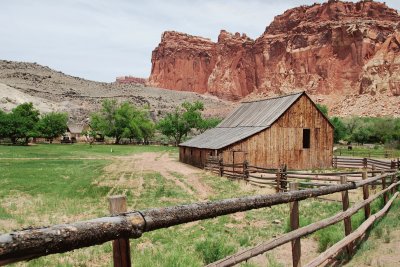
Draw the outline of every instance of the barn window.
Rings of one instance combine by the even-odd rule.
[[[310,129],[303,129],[303,148],[310,148]]]

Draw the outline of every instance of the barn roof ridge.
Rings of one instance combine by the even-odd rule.
[[[300,95],[305,93],[305,91],[298,91],[300,92],[291,93],[278,96],[266,98],[259,99],[246,101],[242,101],[239,103],[249,103],[260,102],[270,100],[277,99],[281,98],[295,95],[299,94]]]

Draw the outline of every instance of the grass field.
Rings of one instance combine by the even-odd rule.
[[[177,162],[177,149],[169,147],[145,146],[69,145],[40,145],[27,147],[0,146],[0,232],[7,232],[29,226],[40,226],[77,221],[108,215],[107,195],[123,193],[127,195],[129,210],[141,209],[195,202],[199,200],[200,191],[205,188],[206,199],[213,200],[268,192],[268,189],[261,189],[228,180],[190,167],[180,168]],[[287,231],[288,215],[288,205],[279,205],[274,207],[245,212],[187,224],[144,234],[140,239],[131,240],[133,266],[202,266],[232,253],[241,248],[252,246]],[[16,265],[21,266],[111,266],[111,243],[101,245],[62,254],[52,255]],[[340,203],[313,200],[301,201],[300,208],[302,226],[329,216],[341,210]],[[343,237],[342,225],[338,224],[329,230],[319,231],[303,243],[304,257],[314,257],[318,251]],[[290,244],[242,266],[282,266],[290,262]],[[146,167],[142,158],[152,159],[155,164]],[[163,168],[168,164],[173,165],[172,169]]]

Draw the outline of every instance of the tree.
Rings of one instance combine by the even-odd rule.
[[[197,101],[193,103],[187,102],[182,103],[181,107],[177,107],[173,112],[167,113],[165,117],[159,121],[157,127],[163,135],[173,139],[176,146],[183,140],[181,139],[185,137],[193,130],[197,130],[203,132],[207,129],[214,127],[219,123],[219,119],[211,118],[213,119],[203,119],[201,112],[204,108],[204,103]]]
[[[68,115],[65,113],[50,112],[52,113],[45,114],[40,120],[37,125],[38,134],[43,137],[48,138],[52,144],[53,139],[63,134],[64,134],[67,129]]]
[[[14,108],[11,113],[10,113],[5,116],[4,125],[5,128],[4,131],[11,140],[13,144],[17,144],[16,143],[18,139],[23,139],[25,144],[28,144],[29,138],[35,136],[36,125],[39,119],[40,112],[34,108],[32,103],[23,103]]]
[[[322,104],[316,104],[317,108],[327,117],[328,117],[329,110],[327,106]]]
[[[197,129],[198,129],[200,133],[202,133],[209,129],[216,127],[221,121],[221,119],[220,118],[210,117],[212,118],[208,118],[202,119],[199,123],[199,125]]]
[[[334,142],[336,143],[342,140],[346,137],[346,127],[342,120],[338,117],[332,117],[330,120],[334,127]]]
[[[128,101],[118,105],[117,100],[104,100],[102,104],[102,109],[98,112],[91,115],[91,128],[96,132],[101,133],[106,136],[115,138],[115,144],[118,144],[122,138],[136,139],[140,140],[144,138],[144,132],[147,139],[151,136],[152,129],[152,122],[149,117],[149,113],[147,109],[141,110],[132,105]]]

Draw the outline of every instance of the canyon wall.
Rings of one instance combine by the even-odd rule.
[[[276,17],[259,38],[252,40],[244,34],[232,34],[222,30],[216,43],[204,38],[171,31],[165,32],[158,47],[152,52],[152,69],[149,81],[149,85],[175,90],[208,93],[230,100],[238,100],[250,94],[290,92],[296,90],[304,90],[315,95],[377,94],[400,95],[400,74],[399,70],[400,40],[399,26],[400,18],[396,10],[389,8],[385,4],[371,1],[363,1],[358,3],[333,1],[291,9]]]

